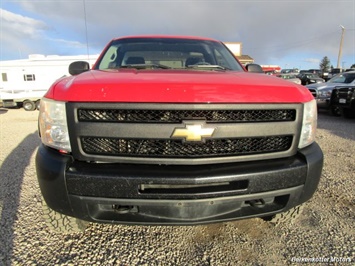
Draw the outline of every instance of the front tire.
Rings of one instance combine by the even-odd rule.
[[[302,214],[304,206],[303,204],[301,205],[296,206],[285,212],[276,214],[277,215],[262,217],[262,219],[276,226],[283,224],[293,224],[299,217]]]
[[[42,205],[43,217],[46,224],[50,230],[54,232],[65,233],[79,233],[84,231],[87,227],[89,223],[89,222],[72,217],[59,213],[49,208],[43,198],[42,199]]]

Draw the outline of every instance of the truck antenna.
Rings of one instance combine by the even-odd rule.
[[[86,4],[85,0],[83,0],[84,15],[85,27],[85,33],[86,41],[87,51],[88,61],[89,59],[89,54],[90,56],[89,50],[88,35],[87,19],[86,14]]]

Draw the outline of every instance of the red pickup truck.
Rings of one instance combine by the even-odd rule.
[[[37,175],[44,202],[45,215],[53,228],[61,230],[82,229],[87,222],[162,225],[192,225],[227,221],[245,218],[260,217],[274,222],[292,219],[300,210],[300,205],[312,197],[320,180],[323,163],[323,153],[315,141],[317,110],[315,100],[307,88],[275,77],[261,74],[261,67],[253,64],[243,67],[223,43],[214,39],[180,36],[131,36],[114,39],[107,45],[92,68],[85,62],[74,62],[68,67],[72,76],[62,78],[54,83],[41,101],[39,117],[39,130],[42,143],[39,148],[36,158]]]

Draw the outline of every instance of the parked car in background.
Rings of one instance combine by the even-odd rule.
[[[347,86],[355,86],[355,70],[350,72],[346,72],[338,74],[328,81],[324,83],[317,83],[306,85],[306,86],[310,91],[317,101],[317,105],[319,109],[326,109],[330,111],[334,115],[340,115],[340,110],[338,106],[335,106],[331,103],[330,99],[334,88],[337,87],[346,85]]]
[[[319,69],[310,69],[309,68],[308,73],[312,73],[318,75],[320,78],[322,75],[322,71]]]
[[[295,68],[293,69],[282,69],[280,72],[280,73],[285,74],[290,73],[294,73],[298,74],[299,72],[299,70]]]
[[[310,69],[309,72],[316,74],[321,78],[325,79],[323,80],[328,80],[329,71],[325,71],[320,69]]]
[[[343,68],[335,68],[331,69],[331,70],[328,75],[328,79],[330,79],[334,76],[338,74],[343,72],[342,69]]]
[[[293,82],[297,84],[301,84],[301,80],[298,78],[296,74],[276,74],[277,77],[284,79],[288,81]]]
[[[327,81],[329,78],[329,72],[327,71],[323,71],[321,74],[321,78],[325,79]]]
[[[344,86],[340,87],[335,87],[332,93],[330,103],[331,101],[331,105],[335,106],[340,109],[340,113],[346,118],[355,118],[355,86]]]
[[[329,71],[323,71],[320,69],[309,69],[307,70],[301,70],[300,69],[299,74],[310,73],[318,75],[319,77],[324,79],[327,80],[328,78]]]
[[[317,74],[309,73],[302,73],[297,76],[301,81],[301,83],[302,85],[306,85],[316,83],[324,83],[325,81],[324,79],[320,78]]]
[[[277,74],[277,71],[275,70],[268,70],[263,72],[268,75],[273,75]]]

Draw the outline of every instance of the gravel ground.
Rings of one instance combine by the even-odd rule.
[[[355,265],[355,173],[355,121],[320,113],[318,125],[317,140],[325,155],[325,163],[321,182],[315,195],[305,206],[303,214],[293,225],[286,224],[276,227],[259,219],[252,219],[211,225],[178,227],[168,226],[130,226],[122,225],[90,224],[85,232],[65,235],[49,231],[41,216],[40,193],[36,178],[34,158],[39,141],[37,134],[37,112],[27,112],[22,109],[12,109],[8,110],[0,108],[0,246],[0,265],[165,265],[296,265],[309,259],[316,260],[320,265]]]

